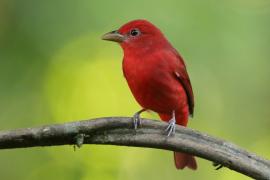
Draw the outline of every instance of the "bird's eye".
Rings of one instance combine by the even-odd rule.
[[[130,32],[131,37],[132,36],[136,36],[140,34],[140,31],[137,29],[132,29]]]

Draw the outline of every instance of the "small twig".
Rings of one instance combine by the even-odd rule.
[[[80,147],[84,144],[108,144],[126,146],[146,147],[170,150],[188,153],[211,161],[256,179],[270,179],[270,161],[262,158],[239,147],[231,143],[188,128],[177,126],[174,136],[167,137],[165,131],[167,124],[163,122],[144,119],[142,121],[142,127],[135,131],[133,128],[133,122],[131,118],[123,117],[110,117],[108,118],[102,118],[91,120],[73,122],[55,125],[50,125],[34,128],[30,128],[6,131],[0,131],[0,149],[23,148],[29,147],[44,146],[66,145],[68,144]]]

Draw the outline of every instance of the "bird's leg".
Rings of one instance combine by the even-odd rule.
[[[167,136],[170,136],[172,133],[172,136],[175,132],[176,123],[175,112],[175,111],[172,112],[172,118],[167,122],[169,123],[165,131],[169,133],[168,134]]]
[[[141,121],[140,114],[148,109],[141,109],[141,110],[137,112],[133,115],[133,119],[134,129],[138,129],[136,128],[141,125]]]

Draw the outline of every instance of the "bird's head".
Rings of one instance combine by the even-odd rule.
[[[151,49],[154,47],[158,47],[161,45],[168,44],[166,39],[160,30],[155,26],[151,23],[146,20],[134,20],[127,23],[122,26],[117,30],[112,31],[103,35],[102,38],[104,40],[113,41],[119,43],[124,50],[124,51],[129,50],[137,50],[143,49],[148,50],[146,49]]]

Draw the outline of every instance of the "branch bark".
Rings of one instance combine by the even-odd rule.
[[[107,118],[101,118],[90,120],[72,122],[68,123],[42,126],[42,127],[20,129],[5,131],[0,131],[0,149],[23,148],[29,147],[44,146],[69,145],[75,144],[79,145],[86,144],[105,144],[142,147],[155,148],[183,152],[188,153],[209,160],[256,179],[270,179],[270,161],[249,152],[231,143],[188,128],[177,126],[176,131],[174,136],[167,137],[164,130],[166,128],[167,124],[163,122],[146,119],[142,119],[142,127],[135,131],[132,126],[132,119],[127,117],[109,117]]]

